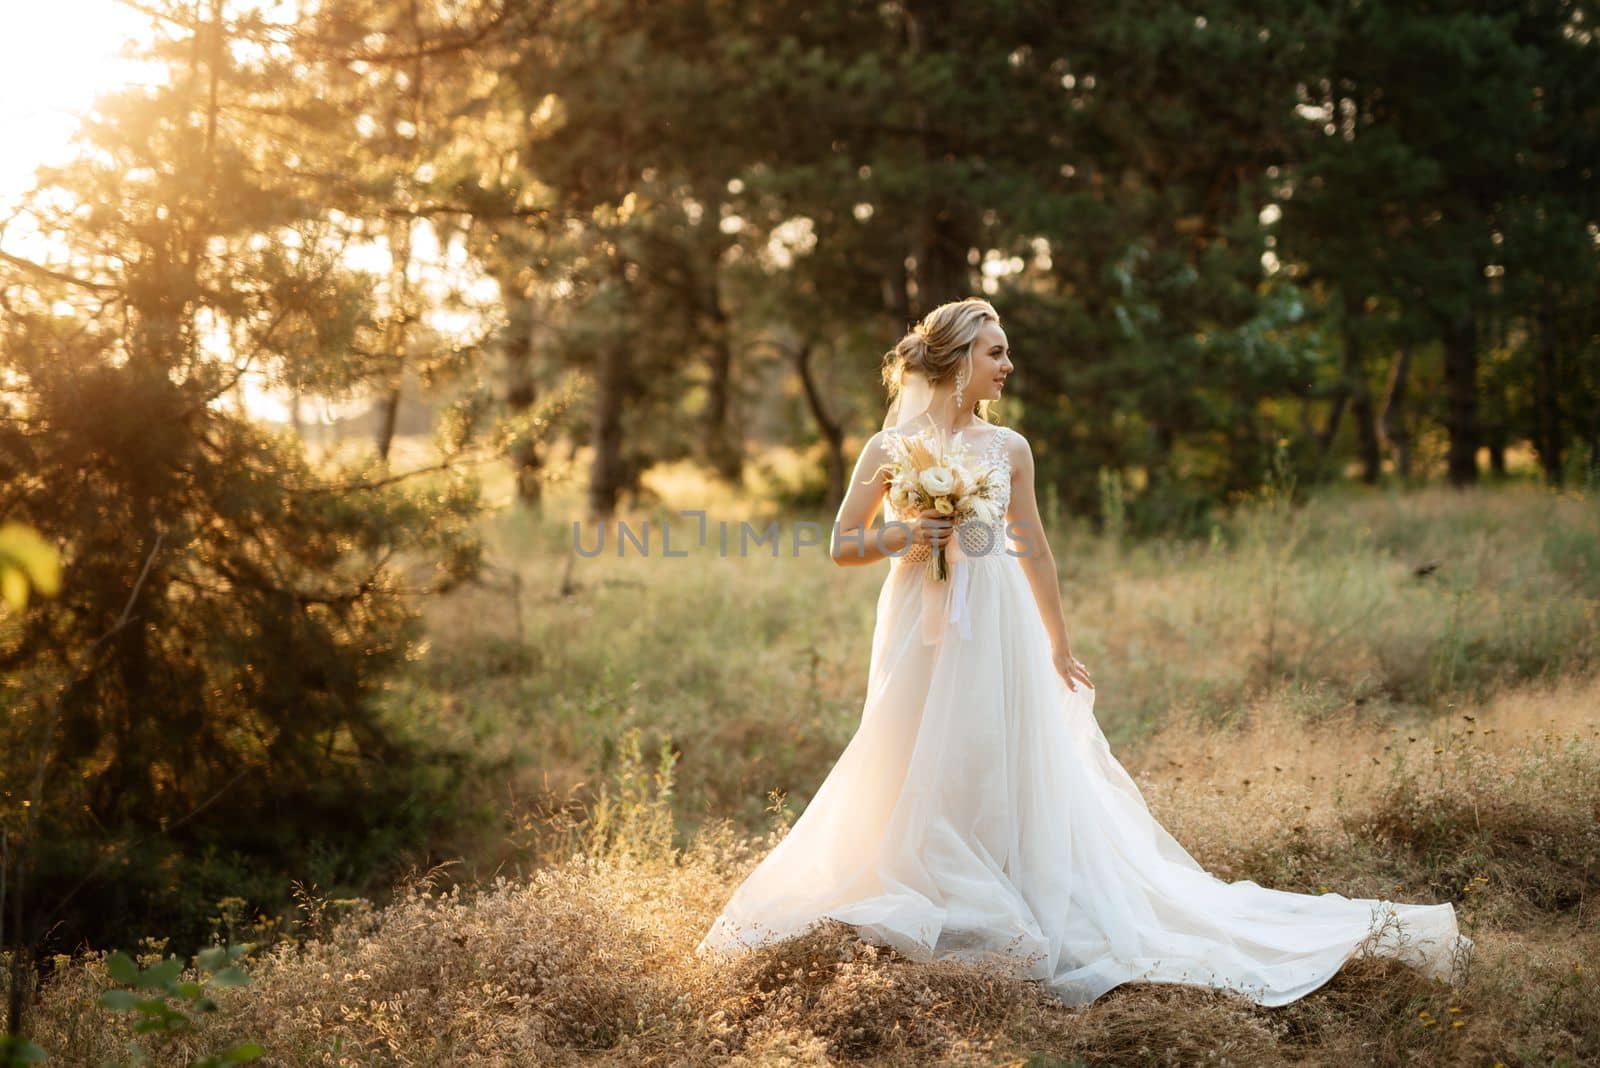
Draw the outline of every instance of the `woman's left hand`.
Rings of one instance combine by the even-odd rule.
[[[1074,656],[1069,649],[1055,650],[1052,658],[1054,667],[1072,690],[1076,691],[1079,680],[1090,689],[1094,689],[1088,670],[1085,665]]]

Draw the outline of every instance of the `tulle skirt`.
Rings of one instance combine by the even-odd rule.
[[[1469,948],[1450,904],[1418,905],[1279,891],[1248,881],[1224,882],[1209,874],[1154,820],[1130,776],[1111,754],[1094,715],[1094,690],[1069,687],[1052,666],[1048,637],[1018,559],[1005,553],[969,559],[958,607],[946,583],[925,586],[925,565],[909,557],[893,561],[879,596],[866,699],[857,732],[787,835],[743,881],[697,947],[697,953],[735,953],[798,934],[827,917],[856,926],[862,938],[918,959],[1000,959],[1019,975],[1039,979],[1067,1005],[1085,1004],[1120,984],[1136,981],[1198,984],[1235,990],[1264,1005],[1282,1005],[1317,989],[1358,952],[1394,955],[1434,976],[1448,978]]]

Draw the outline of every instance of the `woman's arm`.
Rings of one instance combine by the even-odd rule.
[[[952,522],[932,511],[922,513],[916,524],[896,523],[875,527],[869,526],[887,492],[888,474],[879,466],[892,461],[880,430],[867,441],[858,460],[836,519],[830,542],[830,555],[835,563],[844,566],[868,564],[897,555],[914,543],[938,544],[948,533]]]
[[[1034,461],[1028,441],[1020,434],[1013,432],[1007,444],[1011,461],[1012,487],[1008,512],[1008,533],[1017,544],[1018,560],[1032,591],[1052,646],[1052,659],[1059,674],[1075,689],[1076,679],[1093,688],[1088,671],[1072,654],[1060,593],[1058,569],[1047,539],[1037,505]]]

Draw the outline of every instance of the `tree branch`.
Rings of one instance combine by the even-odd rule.
[[[80,278],[73,275],[57,271],[35,262],[0,250],[0,260],[32,273],[94,292],[114,294],[113,299],[121,299],[119,287],[113,284],[96,282]]]
[[[404,208],[395,206],[380,208],[378,214],[384,217],[423,218],[452,214],[467,215],[482,219],[537,218],[548,218],[551,212],[545,208],[516,208],[487,210],[459,204],[440,203],[422,205],[415,208]]]
[[[373,491],[421,475],[450,469],[459,465],[470,465],[489,462],[500,459],[498,451],[462,459],[453,457],[435,464],[375,479],[312,486],[292,487],[287,492],[306,496],[318,494]]]
[[[39,759],[30,795],[32,802],[29,810],[36,811],[42,802],[42,793],[50,740],[67,697],[85,677],[85,672],[105,643],[126,627],[135,617],[132,610],[147,579],[165,536],[164,532],[159,531],[121,614],[111,627],[92,644],[69,673],[68,680],[52,706],[40,746]],[[25,833],[30,824],[25,822]]]
[[[346,50],[342,39],[309,33],[300,29],[297,23],[271,22],[256,18],[231,20],[223,23],[225,31],[233,38],[257,42],[286,43],[303,48],[310,44],[315,51],[307,51],[309,58],[340,63],[361,62],[375,64],[400,63],[467,50],[482,44],[508,23],[519,7],[505,0],[482,25],[433,38],[418,47],[393,51]],[[200,32],[203,24],[138,0],[115,0],[121,5],[149,17],[192,32]]]

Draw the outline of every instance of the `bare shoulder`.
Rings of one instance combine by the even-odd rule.
[[[888,426],[877,431],[867,439],[863,451],[879,457],[886,457],[900,449],[909,436],[904,427]]]
[[[1033,459],[1030,443],[1024,434],[1010,427],[1001,427],[1000,432],[1003,437],[1002,443],[1012,464],[1014,470],[1024,469],[1030,471]]]
[[[873,433],[863,444],[857,465],[864,469],[879,467],[889,459],[891,453],[890,436],[894,432],[894,428],[884,428]]]

